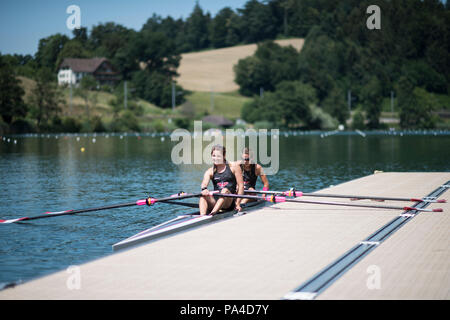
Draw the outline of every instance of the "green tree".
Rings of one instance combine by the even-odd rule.
[[[241,30],[242,20],[240,16],[239,16],[235,13],[233,13],[229,19],[227,21],[227,32],[225,42],[227,47],[228,46],[233,46],[239,44],[242,40],[242,35]]]
[[[35,59],[30,55],[17,55],[19,58],[19,63],[17,67],[15,69],[17,73],[17,75],[24,76],[30,78],[32,78],[37,71],[38,67],[38,65]]]
[[[20,84],[20,80],[16,78],[15,73],[12,67],[4,60],[6,60],[0,53],[0,114],[3,119],[7,124],[11,124],[14,118],[19,117],[24,117],[27,112],[27,107],[23,100],[24,92]]]
[[[357,109],[353,115],[352,122],[352,128],[355,129],[362,130],[366,129],[364,113],[359,109]]]
[[[251,96],[259,92],[260,88],[267,90],[267,88],[273,89],[271,85],[270,77],[270,72],[267,67],[267,66],[260,62],[258,58],[254,56],[251,56],[246,58],[239,60],[237,64],[233,68],[235,75],[235,81],[239,86],[239,92],[246,96]]]
[[[26,55],[16,54],[12,55],[8,54],[2,56],[3,62],[8,65],[13,69],[17,76],[25,76],[31,78],[33,77],[35,73],[38,68],[37,64],[35,60],[30,54]]]
[[[32,108],[31,109],[32,116],[36,119],[38,128],[42,129],[49,125],[49,123],[60,111],[60,105],[64,103],[61,92],[57,86],[54,75],[49,68],[42,68],[36,73],[35,80],[36,84],[31,93],[30,102]]]
[[[324,100],[331,91],[336,85],[337,80],[341,77],[345,62],[339,52],[342,52],[344,48],[338,43],[323,33],[323,31],[319,28],[313,27],[304,43],[307,41],[308,45],[305,45],[300,54],[300,57],[298,62],[300,79],[305,83],[309,83],[317,90],[318,96],[321,101]]]
[[[163,19],[160,15],[153,14],[142,27],[141,31],[146,30],[152,32],[161,32],[165,34],[169,39],[175,39],[178,35],[180,31],[184,28],[185,24],[182,19],[176,20],[169,16]]]
[[[311,119],[311,112],[310,105],[318,103],[317,102],[316,92],[312,86],[298,81],[285,81],[278,84],[274,93],[275,97],[278,102],[278,108],[282,115],[283,123],[288,127],[291,125],[296,125],[300,122],[309,123]]]
[[[339,123],[344,124],[349,116],[349,111],[346,102],[346,94],[345,90],[341,89],[335,84],[327,96],[322,102],[321,105],[324,111],[328,113],[339,121]]]
[[[93,27],[90,36],[88,40],[88,47],[93,50],[96,56],[100,56],[105,57],[109,59],[113,59],[119,50],[125,48],[129,45],[129,42],[136,32],[121,25],[113,22],[106,22],[108,23],[98,25]]]
[[[346,93],[350,88],[356,100],[352,102],[363,107],[370,129],[378,128],[382,99],[388,97],[393,89],[398,95],[398,102],[413,114],[412,108],[417,108],[424,121],[408,120],[412,117],[405,114],[403,124],[414,126],[433,123],[434,119],[425,117],[426,112],[417,105],[419,100],[421,105],[430,105],[422,102],[430,100],[430,93],[448,94],[450,75],[450,23],[448,12],[443,3],[437,0],[424,1],[416,0],[394,1],[381,1],[379,4],[382,9],[382,30],[369,30],[366,25],[367,7],[373,3],[368,0],[361,1],[351,0],[340,1],[312,0],[293,1],[285,0],[273,0],[265,2],[251,0],[239,11],[242,21],[242,33],[245,41],[257,41],[258,37],[266,39],[272,36],[265,27],[269,26],[279,34],[286,34],[306,37],[304,45],[295,64],[285,58],[278,60],[283,54],[267,47],[251,56],[238,62],[235,68],[235,80],[240,86],[240,92],[245,95],[258,94],[260,86],[266,90],[275,90],[275,86],[283,80],[297,80],[311,85],[317,91],[318,105],[342,123],[349,117],[346,101]],[[269,14],[272,22],[256,28],[260,22],[267,21],[265,14]],[[255,101],[256,109],[262,102]],[[254,35],[252,30],[258,30],[258,35]],[[418,89],[416,87],[426,90],[426,94]],[[248,114],[254,114],[247,108]],[[254,20],[258,16],[262,18]]]
[[[268,4],[271,9],[273,15],[277,22],[278,30],[278,34],[282,35],[286,37],[289,35],[289,22],[291,21],[290,16],[292,15],[292,11],[296,1],[294,0],[271,0]]]
[[[74,38],[73,40],[79,41],[81,44],[86,45],[88,38],[88,29],[85,27],[80,27],[82,28],[77,28],[72,31]]]
[[[277,22],[272,13],[270,6],[259,2],[256,0],[250,0],[245,3],[244,8],[238,10],[242,17],[242,30],[243,40],[248,43],[252,43],[275,38],[277,33]]]
[[[209,47],[208,27],[210,18],[209,15],[205,15],[197,1],[192,13],[188,18],[186,22],[186,26],[187,32],[186,37],[186,41],[189,46],[191,51],[203,49]]]
[[[130,72],[129,75],[136,91],[136,95],[161,107],[170,107],[172,104],[172,83],[177,75],[177,70],[181,57],[177,52],[177,49],[172,39],[167,38],[165,34],[161,32],[154,32],[147,30],[142,30],[133,40],[130,44],[129,49],[134,61],[138,61],[143,67],[143,70],[139,70],[134,72]],[[177,95],[176,100],[177,104],[184,102],[184,92],[180,86],[177,86]],[[131,64],[129,69],[133,69]]]
[[[98,94],[92,91],[97,88],[97,82],[94,77],[90,75],[85,75],[81,80],[79,86],[75,89],[74,94],[82,98],[85,102],[86,114],[87,119],[90,121],[90,109],[95,106],[98,100]]]
[[[246,121],[252,123],[263,121],[269,122],[275,124],[282,124],[282,118],[276,105],[270,105],[275,102],[274,92],[267,92],[263,98],[255,96],[251,101],[245,103],[241,111],[241,117]]]
[[[59,52],[56,64],[57,68],[63,62],[64,58],[88,58],[92,57],[92,53],[85,49],[85,45],[83,45],[83,43],[78,40],[71,40],[67,42],[64,45],[63,49]]]
[[[410,128],[431,129],[436,126],[437,119],[433,116],[432,112],[437,108],[438,103],[433,94],[428,93],[425,89],[417,87],[416,86],[413,90],[407,103],[402,102],[400,108],[400,126],[403,128]]]
[[[125,94],[123,82],[116,87],[114,94],[114,98],[109,101],[109,103],[112,107],[113,113],[113,117],[116,119],[121,111],[125,110],[124,99],[125,101]],[[127,101],[126,108],[131,111],[137,116],[143,115],[144,111],[142,107],[137,100],[138,96],[134,87],[127,90]]]
[[[361,102],[364,106],[366,110],[366,114],[368,122],[367,125],[370,129],[375,129],[379,128],[380,124],[379,120],[381,112],[382,94],[381,89],[381,85],[376,77],[372,76],[369,80],[367,84],[362,88],[361,93],[362,98]]]
[[[119,48],[111,61],[113,65],[117,67],[120,73],[121,73],[122,79],[126,80],[130,80],[132,76],[132,73],[140,70],[139,65],[140,61],[138,57],[138,48],[137,43],[139,42],[138,38],[139,34],[137,33],[131,36],[129,45]]]
[[[152,32],[144,30],[134,40],[130,45],[132,46],[133,54],[137,60],[145,65],[145,70],[151,73],[156,72],[164,75],[170,78],[178,75],[176,71],[180,63],[181,57],[177,52],[174,42],[170,39],[160,32]]]
[[[65,45],[70,39],[66,36],[59,33],[39,40],[38,50],[36,53],[35,57],[39,67],[43,67],[48,68],[52,71],[56,71],[57,66],[56,64],[59,54]]]
[[[172,80],[164,75],[156,72],[150,73],[144,70],[142,70],[133,74],[132,82],[137,96],[163,108],[170,108],[172,105]],[[176,105],[182,104],[185,100],[185,96],[186,92],[178,85],[175,86],[176,92]]]
[[[317,8],[317,1],[293,1],[291,9],[286,11],[286,18],[288,22],[287,29],[288,34],[291,36],[306,37],[310,29],[315,25],[319,25],[321,20],[321,16],[320,12]]]
[[[292,47],[282,47],[272,41],[268,41],[258,45],[255,55],[239,60],[237,65],[234,66],[235,78],[236,83],[240,85],[240,90],[241,94],[249,96],[260,92],[260,87],[267,91],[273,91],[279,82],[298,79],[298,52]]]
[[[243,119],[249,122],[266,121],[285,127],[297,126],[301,124],[308,126],[312,123],[311,105],[314,105],[317,101],[315,90],[311,86],[298,81],[286,81],[278,84],[275,91],[265,93],[263,98],[259,97],[255,97],[252,101],[244,105],[242,112]]]
[[[415,86],[425,88],[427,91],[446,94],[447,92],[447,83],[445,75],[439,73],[432,68],[426,61],[422,60],[414,60],[412,61],[405,61],[402,68],[402,73],[408,77],[412,81]]]
[[[236,43],[236,40],[232,40],[232,36],[230,30],[232,27],[231,23],[232,17],[236,14],[231,8],[227,7],[219,11],[213,19],[211,23],[211,27],[210,36],[211,43],[214,48],[220,48],[225,47],[230,45],[229,41]]]

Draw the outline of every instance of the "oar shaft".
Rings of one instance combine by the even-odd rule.
[[[402,201],[423,202],[427,202],[444,203],[447,201],[443,199],[434,200],[432,199],[410,198],[395,197],[373,196],[349,195],[334,194],[312,193],[304,193],[300,191],[267,191],[255,190],[257,191],[249,190],[244,190],[245,193],[270,194],[282,194],[286,196],[303,197],[301,196],[318,197],[345,198],[356,199],[382,200],[395,201]]]
[[[6,221],[0,220],[0,221],[5,223],[9,223],[21,221],[35,220],[37,219],[48,218],[52,217],[59,216],[74,214],[90,212],[110,209],[131,206],[133,206],[137,204],[136,202],[131,202],[129,203],[125,203],[100,207],[83,209],[72,210],[68,210],[59,212],[47,212],[44,214],[35,216],[19,218],[20,219],[4,220]]]
[[[171,200],[179,200],[196,197],[201,195],[201,193],[192,194],[184,193],[180,193],[180,194],[158,199],[154,199],[157,200],[154,202],[165,202]]]
[[[432,200],[428,200],[416,198],[410,198],[394,197],[374,196],[370,196],[348,195],[328,194],[312,193],[303,193],[303,196],[318,197],[323,197],[342,198],[361,199],[378,200],[399,201],[425,202],[442,202],[440,201]]]
[[[133,206],[138,205],[138,206],[145,205],[151,205],[157,202],[164,202],[172,200],[177,200],[195,197],[202,195],[200,192],[195,194],[180,194],[158,199],[152,198],[143,199],[132,202],[123,203],[119,204],[109,205],[99,207],[82,209],[70,210],[61,211],[57,212],[47,212],[44,214],[28,217],[24,217],[16,219],[4,220],[0,220],[0,223],[13,223],[23,221],[33,220],[53,217],[67,215],[97,211],[117,208]]]
[[[175,200],[167,200],[169,201],[164,201],[165,204],[173,204],[188,207],[194,208],[198,208],[198,203],[191,203],[183,202],[179,202]]]
[[[301,203],[314,204],[323,204],[327,205],[346,206],[357,207],[374,208],[393,209],[402,210],[403,210],[407,207],[393,206],[386,206],[366,204],[343,203],[338,202],[320,201],[299,200],[295,199],[287,199],[284,201],[289,202]]]
[[[411,210],[433,212],[441,212],[444,210],[440,209],[424,209],[411,207],[389,206],[376,205],[364,204],[352,204],[348,203],[332,202],[312,201],[306,200],[288,199],[283,196],[268,196],[264,197],[254,196],[239,195],[229,194],[220,194],[220,197],[244,198],[251,199],[255,199],[257,200],[262,199],[271,202],[289,202],[302,203],[313,204],[330,205],[343,206],[362,207],[384,209],[407,210]]]

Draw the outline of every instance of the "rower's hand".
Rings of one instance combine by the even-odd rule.
[[[210,195],[209,190],[207,189],[203,190],[202,190],[201,194],[203,195],[201,196],[206,196]]]
[[[240,204],[236,204],[236,207],[235,207],[238,211],[238,212],[242,211],[242,206],[241,208]]]

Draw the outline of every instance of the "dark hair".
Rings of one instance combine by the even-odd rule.
[[[253,159],[253,152],[251,151],[250,150],[248,147],[246,147],[242,150],[242,154],[248,154],[250,159]]]

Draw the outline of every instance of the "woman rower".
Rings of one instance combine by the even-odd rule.
[[[257,179],[259,175],[264,185],[263,190],[265,191],[269,190],[269,183],[267,177],[264,173],[261,164],[253,163],[249,148],[244,148],[242,154],[242,160],[236,163],[240,166],[243,175],[244,185],[244,190],[255,190]],[[249,199],[243,199],[241,203],[243,204],[249,202],[257,200]]]
[[[239,193],[237,194],[244,195],[244,185],[240,165],[230,164],[226,161],[226,148],[220,145],[214,145],[211,151],[213,166],[206,171],[201,185],[202,195],[199,200],[200,215],[206,215],[209,211],[211,215],[218,213],[220,209],[230,209],[235,208],[239,211],[242,210],[240,205],[242,198],[221,197],[218,195],[211,195],[207,188],[210,180],[213,181],[214,190],[218,190],[220,193],[233,194]]]

